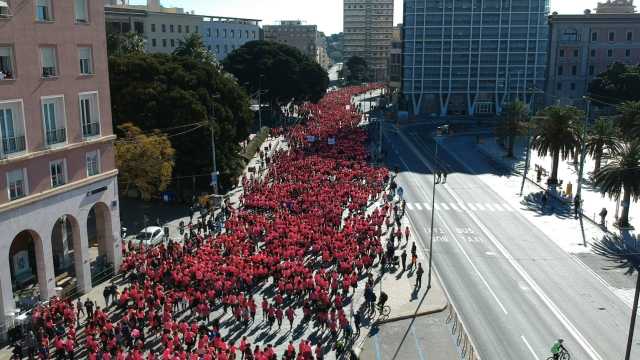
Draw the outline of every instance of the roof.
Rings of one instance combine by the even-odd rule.
[[[550,15],[548,19],[550,23],[560,22],[583,23],[592,23],[615,22],[636,22],[640,21],[640,13],[630,13],[608,14],[601,13],[597,14],[556,14]]]

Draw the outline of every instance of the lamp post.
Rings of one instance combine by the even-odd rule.
[[[525,168],[523,172],[523,176],[521,185],[520,196],[523,196],[524,187],[530,164],[529,165],[530,160],[531,146],[531,123],[533,119],[535,112],[535,96],[537,92],[535,88],[530,88],[531,92],[532,100],[530,110],[530,119],[529,123],[527,127],[527,149],[525,161]]]
[[[213,188],[213,193],[217,195],[218,193],[218,175],[216,159],[215,140],[214,128],[215,122],[215,102],[212,101],[211,111],[211,115],[209,119],[212,153],[212,164],[213,168],[211,176],[211,185]],[[215,95],[211,98],[216,99],[220,98],[220,95]]]
[[[259,75],[258,88],[259,86],[258,93],[258,104],[259,110],[258,108],[259,122],[259,127],[258,131],[260,131],[262,127],[262,117],[261,100],[262,90],[261,88],[262,78],[265,76],[262,74]]]
[[[428,274],[428,278],[427,291],[431,288],[432,272],[433,241],[434,237],[434,229],[435,211],[436,189],[436,174],[438,163],[438,144],[436,139],[434,138],[435,149],[434,154],[434,165],[433,181],[432,202],[432,207],[430,233],[429,255]]]

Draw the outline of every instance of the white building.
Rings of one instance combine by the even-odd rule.
[[[260,29],[259,25],[262,20],[224,17],[201,17],[201,30],[204,42],[208,49],[215,55],[218,60],[222,60],[232,51],[240,47],[250,41],[260,40]]]

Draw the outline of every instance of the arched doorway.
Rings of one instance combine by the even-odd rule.
[[[92,282],[94,286],[101,282],[113,269],[114,258],[113,247],[114,237],[112,227],[111,214],[107,205],[98,201],[90,210],[87,219],[87,231],[89,243],[89,256],[91,263]]]
[[[9,252],[9,259],[12,288],[16,305],[23,308],[36,303],[39,298],[40,292],[38,274],[38,264],[37,257],[40,256],[36,249],[40,244],[41,240],[39,236],[35,231],[29,230],[24,230],[16,235],[12,241]]]
[[[77,273],[82,271],[82,263],[79,224],[75,217],[68,215],[64,215],[56,220],[52,229],[51,240],[53,264],[56,286],[62,288],[62,295],[68,295],[74,291],[76,285],[76,279]]]

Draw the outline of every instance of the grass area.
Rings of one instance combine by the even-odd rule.
[[[255,137],[251,140],[247,146],[241,154],[241,155],[247,162],[250,161],[260,148],[261,146],[268,137],[270,133],[270,128],[266,127],[262,127]]]

